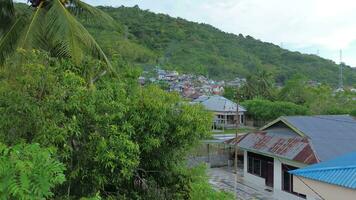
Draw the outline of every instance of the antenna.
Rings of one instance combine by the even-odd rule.
[[[343,67],[342,56],[342,52],[341,48],[339,54],[340,58],[339,56],[340,60],[340,64],[339,62],[340,67],[339,82],[339,89],[343,89]]]

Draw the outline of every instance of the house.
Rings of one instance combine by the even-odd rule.
[[[211,90],[212,94],[217,95],[221,95],[224,91],[224,90],[223,86],[219,85],[213,85],[212,88],[212,92]]]
[[[306,167],[306,168],[294,170],[289,172],[295,177],[294,181],[293,190],[307,195],[307,199],[316,200],[320,199],[331,200],[337,199],[338,200],[347,200],[356,199],[356,152],[353,152],[334,159],[323,162]]]
[[[298,190],[294,190],[294,180],[293,175],[287,172],[293,170],[317,163],[335,158],[346,153],[356,151],[356,121],[353,117],[346,115],[325,115],[321,116],[297,116],[281,117],[261,128],[259,131],[241,136],[227,142],[231,145],[237,145],[240,149],[244,151],[244,179],[251,181],[259,185],[263,186],[286,199],[295,199],[306,198],[307,194]]]
[[[225,98],[225,97],[215,95],[213,96],[201,96],[193,101],[192,103],[199,103],[203,105],[206,109],[213,112],[214,114],[213,127],[216,128],[234,128],[236,127],[237,117],[237,104],[234,102]],[[239,123],[240,125],[244,125],[245,121],[245,115],[246,109],[238,104],[238,109]]]
[[[141,75],[138,79],[139,84],[141,85],[145,85],[146,79],[146,78],[142,76]]]

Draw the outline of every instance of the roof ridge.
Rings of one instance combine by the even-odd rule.
[[[331,167],[323,167],[315,169],[312,168],[312,169],[305,168],[303,169],[292,170],[291,172],[304,173],[315,172],[322,171],[326,171],[342,169],[351,169],[355,168],[356,170],[356,164],[354,165],[343,166]]]

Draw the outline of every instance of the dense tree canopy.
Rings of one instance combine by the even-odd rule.
[[[249,100],[242,103],[242,105],[246,107],[248,111],[249,115],[251,115],[254,119],[259,120],[268,121],[273,120],[281,116],[305,115],[308,114],[308,109],[302,106],[294,104],[295,103],[277,101],[273,102],[268,100],[256,99],[252,100]]]
[[[184,163],[185,157],[190,149],[209,133],[211,119],[209,114],[198,106],[185,105],[179,97],[173,94],[169,94],[155,87],[141,88],[137,82],[138,73],[134,68],[121,67],[122,74],[120,78],[105,76],[94,85],[88,85],[86,79],[81,75],[86,67],[79,68],[70,61],[53,59],[43,53],[35,51],[31,52],[20,51],[21,57],[26,58],[19,63],[16,59],[10,59],[6,66],[0,73],[0,142],[9,145],[15,145],[23,143],[37,143],[46,148],[55,148],[57,157],[66,167],[65,175],[67,180],[61,185],[56,187],[53,191],[57,197],[77,199],[86,196],[94,196],[98,193],[103,197],[142,199],[154,193],[160,193],[163,199],[173,199],[188,198],[190,191],[190,178]]]

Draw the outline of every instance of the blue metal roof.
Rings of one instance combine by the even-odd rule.
[[[352,152],[354,153],[347,154],[338,158],[316,164],[309,166],[305,168],[290,171],[291,174],[302,177],[319,181],[331,184],[333,184],[353,189],[356,189],[356,152]]]

